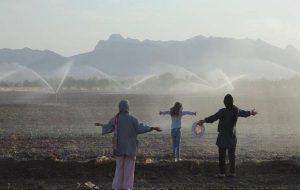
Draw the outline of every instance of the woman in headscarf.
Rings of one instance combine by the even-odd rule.
[[[135,161],[137,153],[137,143],[138,145],[137,136],[139,134],[146,133],[154,130],[159,131],[163,131],[158,127],[150,127],[141,123],[133,116],[129,114],[129,102],[126,100],[122,100],[119,104],[119,112],[114,118],[110,120],[108,124],[95,123],[96,126],[102,126],[102,135],[110,133],[114,133],[113,138],[113,153],[116,158],[116,167],[115,174],[112,185],[112,189],[132,189],[133,187],[134,179]]]
[[[235,170],[235,153],[237,141],[236,132],[236,125],[238,117],[248,117],[252,115],[255,116],[257,113],[254,108],[252,111],[245,111],[240,109],[233,104],[233,97],[228,93],[224,98],[224,102],[225,108],[220,109],[217,113],[211,116],[199,121],[198,125],[202,125],[204,123],[212,123],[219,120],[218,128],[218,132],[219,132],[216,144],[219,149],[219,172],[216,177],[225,177],[225,169],[226,171],[225,163],[226,151],[228,150],[229,159],[230,165],[230,172],[229,177],[236,177]]]

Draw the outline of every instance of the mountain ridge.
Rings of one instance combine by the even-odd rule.
[[[177,69],[192,71],[197,74],[205,74],[215,70],[221,70],[230,76],[236,76],[244,74],[259,78],[265,76],[270,78],[274,73],[275,69],[279,74],[279,69],[288,76],[296,73],[300,71],[300,51],[290,44],[285,48],[279,48],[260,39],[255,40],[247,38],[240,39],[224,37],[219,37],[198,35],[188,39],[181,41],[172,40],[166,41],[145,40],[141,41],[136,39],[126,38],[119,34],[113,34],[106,40],[99,40],[94,49],[90,51],[68,57],[63,56],[50,50],[34,50],[29,48],[17,49],[12,49],[6,48],[0,49],[0,66],[4,64],[16,63],[30,68],[43,75],[47,76],[55,72],[66,63],[72,61],[74,67],[84,68],[85,66],[92,67],[110,75],[125,78],[143,75],[158,74],[169,72],[176,74]]]

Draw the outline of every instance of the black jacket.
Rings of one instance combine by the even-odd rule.
[[[251,112],[242,110],[234,106],[234,109],[232,110],[225,108],[220,109],[217,113],[209,117],[205,118],[205,122],[210,123],[212,123],[219,119],[218,129],[218,133],[219,132],[217,140],[216,145],[222,148],[232,148],[236,146],[237,142],[236,131],[235,127],[237,119],[237,115],[239,117],[249,117],[251,114]]]

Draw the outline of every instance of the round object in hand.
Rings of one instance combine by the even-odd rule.
[[[199,125],[198,122],[194,122],[196,123],[193,123],[192,128],[192,136],[196,138],[200,138],[204,135],[205,131],[205,127],[203,123],[203,125]]]

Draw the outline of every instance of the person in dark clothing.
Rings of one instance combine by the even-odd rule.
[[[203,123],[212,123],[219,120],[218,129],[218,135],[216,143],[219,149],[219,172],[216,177],[225,177],[225,173],[226,169],[225,164],[226,150],[228,150],[229,159],[230,165],[230,174],[227,176],[234,177],[235,175],[235,153],[237,141],[236,132],[236,125],[238,117],[248,117],[252,115],[255,116],[257,113],[254,108],[252,111],[245,111],[240,109],[233,104],[233,98],[231,94],[227,94],[224,99],[225,108],[220,109],[217,113],[198,122],[199,125],[203,125]]]

